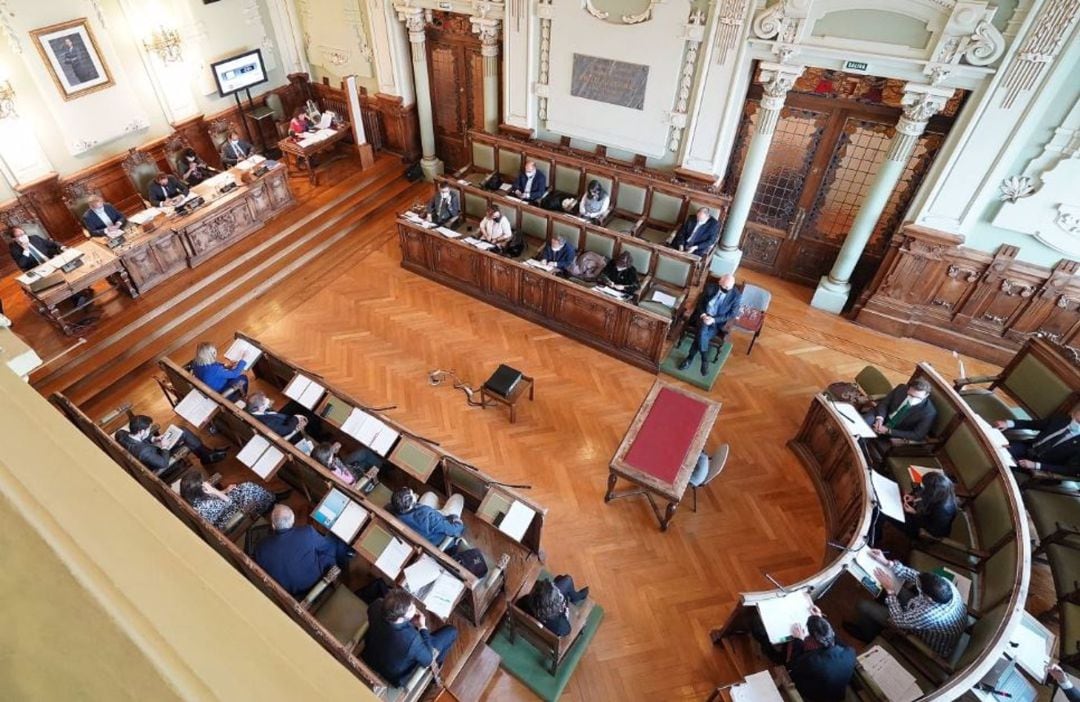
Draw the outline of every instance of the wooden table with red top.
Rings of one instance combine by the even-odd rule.
[[[720,403],[664,382],[657,380],[645,398],[609,466],[608,488],[604,501],[644,494],[660,523],[661,531],[666,531],[685,492],[690,478],[720,410]],[[620,478],[639,487],[616,492],[615,487]],[[654,495],[669,502],[662,515]]]

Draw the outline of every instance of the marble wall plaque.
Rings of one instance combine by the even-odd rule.
[[[595,57],[574,53],[573,58],[573,74],[571,86],[571,95],[582,98],[639,110],[643,110],[649,70],[649,66]]]

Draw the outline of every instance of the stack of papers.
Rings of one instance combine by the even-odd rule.
[[[513,186],[511,183],[504,183],[499,186],[499,190],[505,193],[511,190]]]
[[[425,554],[415,563],[404,569],[406,589],[420,600],[429,612],[443,619],[449,618],[454,605],[464,589],[464,584],[454,576],[443,569],[433,558]]]
[[[769,672],[763,671],[748,676],[743,683],[735,685],[730,688],[730,695],[733,702],[784,702]]]
[[[498,525],[499,530],[506,534],[515,540],[520,542],[532,522],[535,515],[535,511],[520,501],[514,501]]]
[[[470,236],[471,237],[465,237],[462,241],[482,250],[490,250],[496,247],[492,244]]]
[[[313,515],[314,519],[325,527],[347,544],[351,544],[368,517],[368,513],[362,506],[348,498],[348,496],[336,489],[331,489],[329,493],[325,496]]]
[[[332,110],[327,110],[320,115],[320,119],[315,125],[318,130],[327,130],[331,125],[335,114]]]
[[[397,578],[405,562],[413,552],[411,546],[396,537],[391,537],[389,542],[375,561],[374,566],[393,580]]]
[[[342,431],[348,434],[380,455],[385,457],[399,437],[399,433],[380,419],[357,408],[353,408],[349,416],[341,426]]]
[[[857,658],[868,676],[876,683],[889,702],[912,702],[921,697],[923,693],[914,677],[905,669],[886,651],[879,646],[873,646]]]
[[[152,220],[159,215],[162,214],[161,210],[151,207],[136,213],[128,217],[128,220],[137,225],[142,225]]]
[[[255,434],[238,453],[237,458],[240,462],[252,469],[255,473],[265,480],[284,462],[285,454],[278,449],[269,441],[261,435]]]
[[[283,391],[285,395],[310,410],[314,408],[322,398],[326,391],[323,386],[302,374],[298,372]]]
[[[225,354],[225,358],[231,361],[236,362],[244,361],[248,369],[252,368],[261,355],[262,350],[244,339],[236,338]]]
[[[877,496],[878,506],[882,513],[904,523],[906,519],[898,483],[872,470],[870,472],[871,482]]]
[[[196,389],[192,389],[174,408],[175,413],[195,426],[200,427],[205,425],[219,408],[217,403],[204,395]]]
[[[1020,624],[1016,626],[1010,638],[1013,647],[1011,655],[1017,664],[1039,682],[1045,682],[1047,669],[1052,662],[1052,652],[1056,638],[1054,634],[1050,631],[1031,615],[1025,612]]]
[[[441,227],[437,227],[437,231],[447,238],[458,239],[461,235],[461,234],[449,228],[439,226]]]
[[[317,132],[307,134],[297,142],[299,146],[303,148],[325,141],[336,134],[336,130],[324,128],[316,131]]]
[[[626,298],[625,293],[605,285],[594,286],[593,290],[602,294],[618,299],[622,300]]]
[[[793,624],[805,625],[814,605],[808,593],[804,590],[799,590],[756,603],[770,641],[775,644],[783,643],[791,639]]]
[[[524,262],[525,264],[530,266],[536,268],[549,272],[553,271],[556,267],[556,263],[542,261],[535,259],[530,259]]]
[[[831,402],[833,408],[842,418],[853,436],[864,438],[874,438],[877,436],[873,429],[862,418],[858,411],[852,404],[843,402]]]
[[[436,580],[442,572],[442,568],[430,555],[424,554],[417,562],[404,569],[406,589],[415,594]]]
[[[673,307],[677,301],[676,297],[660,290],[654,290],[650,298],[651,301],[657,302],[668,307]]]
[[[1001,430],[995,428],[980,415],[974,414],[975,420],[984,434],[990,438],[992,444],[997,447],[1007,447],[1010,442]]]

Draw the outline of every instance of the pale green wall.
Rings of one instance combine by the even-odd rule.
[[[841,38],[864,41],[877,41],[885,44],[906,46],[922,50],[927,47],[932,35],[926,27],[926,23],[918,19],[897,13],[883,10],[845,10],[828,13],[816,22],[812,32],[812,36]]]

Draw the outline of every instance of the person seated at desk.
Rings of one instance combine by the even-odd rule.
[[[233,518],[238,511],[253,515],[261,515],[270,509],[274,503],[275,495],[256,483],[246,482],[231,485],[221,491],[203,479],[202,475],[193,470],[185,474],[181,480],[180,494],[195,510],[204,519],[215,527],[221,529]]]
[[[83,224],[93,237],[117,238],[123,235],[123,228],[127,223],[126,218],[113,205],[106,203],[100,195],[90,197],[89,207],[83,216]]]
[[[521,172],[515,180],[509,194],[527,202],[534,203],[543,197],[547,189],[546,176],[536,168],[535,160],[527,159]]]
[[[934,537],[943,538],[950,536],[953,522],[959,512],[953,482],[942,472],[932,471],[923,475],[921,483],[903,497],[903,504],[906,520],[902,525],[895,521],[912,539],[918,536],[920,529],[924,529]]]
[[[404,486],[393,493],[390,504],[391,510],[400,520],[437,547],[447,537],[460,538],[466,529],[461,517],[465,499],[459,494],[452,494],[440,510],[438,496],[431,490],[418,499],[416,493]]]
[[[858,620],[854,623],[845,623],[845,630],[865,642],[870,642],[887,626],[911,633],[917,636],[939,655],[948,659],[967,626],[967,608],[963,598],[953,583],[934,573],[919,572],[896,561],[888,560],[880,550],[872,549],[869,555],[883,567],[876,569],[874,574],[884,591],[884,604],[875,601],[861,600],[857,603]]]
[[[58,255],[63,251],[64,247],[54,240],[36,235],[30,236],[20,227],[16,225],[11,227],[9,231],[9,252],[19,269],[25,272],[30,270]]]
[[[797,690],[806,702],[842,702],[855,671],[856,657],[853,648],[836,641],[835,630],[816,607],[804,626],[796,623],[792,629],[793,637],[788,645],[786,667]]]
[[[574,247],[561,236],[555,236],[541,249],[536,258],[541,261],[549,263],[554,263],[559,271],[566,271],[573,263],[576,257],[576,253]]]
[[[883,453],[894,439],[920,443],[926,439],[936,417],[937,411],[932,402],[928,401],[931,388],[930,383],[923,378],[917,378],[909,384],[899,384],[875,405],[874,412],[864,414],[863,419],[872,427],[879,437],[875,442]]]
[[[623,251],[608,263],[601,274],[601,278],[608,285],[629,295],[633,295],[639,289],[639,276],[632,262],[632,258],[629,252]]]
[[[708,207],[700,207],[697,211],[695,216],[686,220],[675,236],[671,243],[671,247],[677,250],[700,256],[704,255],[715,242],[719,234],[720,229],[718,220],[712,216]]]
[[[1027,420],[999,420],[992,423],[997,429],[1017,429],[1038,430],[1038,434],[1033,440],[1010,442],[1008,449],[1020,468],[1029,471],[1043,471],[1072,476],[1080,475],[1080,403],[1071,410],[1069,415],[1049,416],[1043,419]]]
[[[599,222],[607,212],[610,201],[610,196],[597,179],[589,181],[585,194],[581,197],[578,210],[581,217],[594,223]]]
[[[530,593],[521,597],[517,603],[523,610],[536,619],[546,628],[557,636],[568,636],[572,630],[569,615],[569,604],[577,605],[585,601],[589,593],[588,586],[576,591],[571,575],[557,575],[553,580],[543,579],[537,580]]]
[[[223,163],[227,168],[231,168],[241,161],[251,156],[253,152],[253,148],[251,144],[241,139],[238,130],[232,130],[227,141],[223,146],[221,150],[221,154]]]
[[[314,127],[310,121],[305,110],[302,108],[297,110],[288,127],[289,136],[297,136],[310,131],[315,131]]]
[[[189,192],[189,188],[175,176],[163,172],[156,175],[148,189],[148,193],[150,201],[154,207],[169,206],[174,206],[180,203]]]
[[[371,468],[378,468],[382,466],[383,461],[375,452],[363,446],[343,458],[338,455],[342,445],[338,442],[323,442],[314,447],[311,454],[313,458],[347,483],[351,485],[362,479]]]
[[[722,341],[726,333],[724,326],[738,314],[741,298],[741,291],[735,287],[735,279],[733,275],[728,274],[723,276],[717,282],[709,281],[698,301],[690,321],[697,325],[688,355],[678,366],[678,370],[687,370],[697,354],[701,354],[700,373],[707,376],[709,363],[708,354],[710,343],[715,336],[720,335]]]
[[[198,345],[192,367],[193,374],[213,391],[227,395],[237,393],[242,397],[246,397],[248,390],[248,379],[244,372],[247,366],[247,361],[241,361],[227,366],[217,360],[218,354],[216,347],[212,344],[204,342]]]
[[[438,226],[452,227],[457,224],[461,214],[460,195],[446,183],[440,183],[436,193],[428,203],[426,218]]]
[[[279,412],[273,410],[271,401],[265,394],[257,392],[250,396],[247,407],[249,413],[261,422],[269,429],[291,443],[295,443],[303,437],[302,431],[308,424],[308,418],[299,414],[292,415]]]
[[[335,564],[346,571],[350,559],[355,553],[348,545],[332,534],[322,535],[310,525],[295,527],[295,515],[292,509],[282,503],[273,507],[270,518],[273,533],[258,543],[254,553],[254,561],[287,591],[296,598],[302,598],[321,577]]]
[[[1048,667],[1047,671],[1049,675],[1057,684],[1059,689],[1065,693],[1067,702],[1080,702],[1080,689],[1075,686],[1060,665],[1054,663]]]
[[[160,446],[161,436],[153,432],[153,420],[147,415],[136,415],[130,420],[126,429],[116,431],[115,438],[125,450],[156,474],[165,471],[172,463],[172,451]],[[185,446],[195,454],[203,465],[219,462],[225,458],[227,451],[223,448],[212,448],[205,446],[197,435],[185,428],[180,428],[181,436],[174,447]]]
[[[497,206],[488,206],[486,215],[480,223],[478,228],[481,240],[495,245],[494,252],[513,258],[519,256],[524,249],[524,239],[520,232],[514,233],[508,220]]]
[[[200,158],[192,148],[188,147],[183,150],[180,159],[180,167],[182,171],[181,177],[187,185],[192,186],[196,185],[208,179],[215,170],[206,164],[204,160]]]
[[[406,683],[417,666],[427,667],[436,662],[441,665],[458,636],[457,629],[451,625],[444,626],[434,632],[429,632],[424,614],[418,610],[412,597],[402,589],[394,589],[368,606],[368,617],[369,627],[364,636],[364,646],[360,658],[394,687],[401,687]]]

